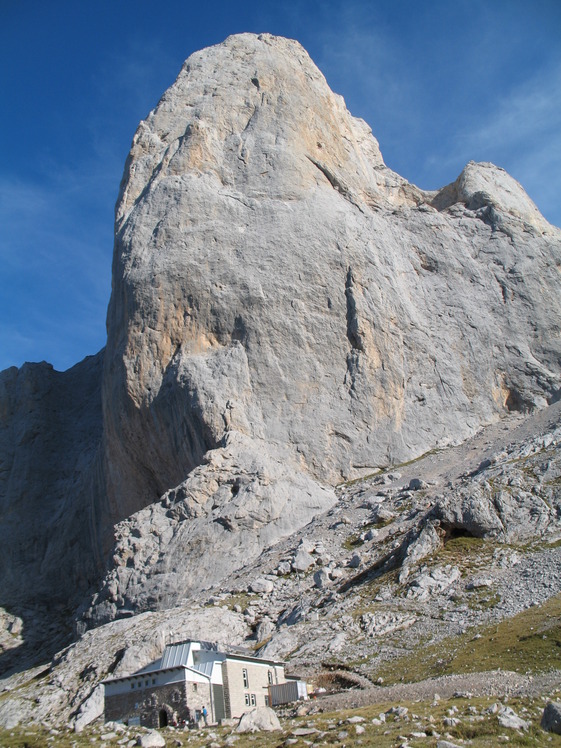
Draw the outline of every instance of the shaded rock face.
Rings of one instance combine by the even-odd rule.
[[[37,588],[71,602],[96,574],[106,573],[93,598],[81,608],[85,619],[95,623],[140,610],[170,606],[221,579],[334,504],[332,485],[461,440],[510,411],[529,411],[557,400],[560,388],[561,232],[546,222],[518,184],[500,168],[470,162],[456,181],[439,192],[423,192],[388,169],[367,124],[351,116],[298,43],[268,35],[242,34],[191,56],[157,107],[139,127],[127,162],[117,205],[113,281],[106,352],[60,375],[43,365],[4,372],[2,382],[4,485],[2,497],[2,604],[35,599]],[[442,519],[463,526],[473,514],[467,497],[461,507],[442,506]]]
[[[64,373],[56,372],[49,364],[26,364],[21,369],[11,368],[0,374],[0,452],[2,456],[2,469],[0,473],[0,533],[1,605],[10,605],[17,611],[23,606],[46,606],[52,612],[60,605],[79,600],[98,573],[95,562],[99,562],[95,528],[97,522],[94,511],[103,488],[99,457],[99,449],[102,431],[101,408],[101,374],[103,357],[101,353],[84,361]]]

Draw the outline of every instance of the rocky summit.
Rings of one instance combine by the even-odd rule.
[[[124,674],[148,663],[167,640],[190,636],[266,645],[268,656],[289,656],[313,678],[324,659],[363,663],[344,681],[363,686],[417,643],[522,614],[527,606],[551,605],[561,591],[556,540],[561,536],[559,396],[561,392],[561,230],[548,224],[518,183],[494,164],[469,162],[453,184],[425,192],[387,168],[368,124],[353,117],[297,42],[269,35],[240,34],[188,58],[175,81],[135,133],[116,208],[113,278],[106,349],[60,374],[45,363],[7,369],[0,377],[0,669],[6,673],[0,703],[0,724],[15,725],[21,718],[86,723],[100,716],[99,681],[111,673]],[[547,569],[547,586],[536,585],[540,570]]]

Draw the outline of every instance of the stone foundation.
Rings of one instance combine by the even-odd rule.
[[[205,705],[209,714],[209,720],[212,720],[210,689],[208,684],[178,682],[161,686],[151,685],[143,689],[136,689],[126,693],[109,696],[105,698],[105,721],[120,721],[130,724],[139,724],[151,728],[163,727],[169,724],[194,723]]]

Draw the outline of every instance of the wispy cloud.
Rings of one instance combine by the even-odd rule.
[[[343,92],[351,112],[367,120],[379,142],[385,162],[405,177],[427,189],[435,189],[455,179],[468,160],[488,160],[499,164],[519,180],[551,222],[561,223],[561,163],[561,53],[549,50],[547,19],[519,4],[517,15],[503,5],[476,1],[417,6],[411,23],[403,12],[398,23],[386,5],[350,0],[339,11],[335,23],[319,16],[315,59],[334,89]],[[528,35],[521,34],[521,23],[528,22]]]
[[[509,93],[497,96],[495,110],[483,114],[475,112],[451,138],[449,154],[445,155],[441,152],[427,159],[427,166],[441,168],[446,164],[462,165],[469,160],[490,160],[506,169],[520,182],[549,220],[557,225],[561,225],[561,102],[561,63],[547,70],[543,70],[514,86]]]

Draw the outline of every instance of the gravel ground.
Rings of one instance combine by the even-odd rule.
[[[506,671],[494,671],[461,675],[444,676],[413,683],[351,691],[319,697],[316,703],[325,711],[355,708],[381,703],[405,701],[424,701],[433,700],[436,694],[442,698],[450,698],[458,693],[467,697],[488,696],[496,697],[500,699],[516,697],[532,698],[542,696],[551,696],[553,692],[561,686],[561,671],[557,670],[538,676],[522,676],[517,673]]]

